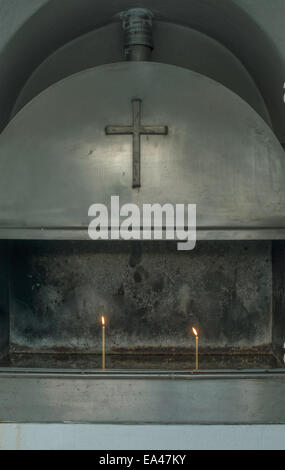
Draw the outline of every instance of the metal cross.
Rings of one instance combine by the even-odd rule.
[[[132,135],[133,137],[133,188],[141,187],[141,179],[140,175],[141,171],[140,166],[141,153],[140,148],[140,135],[168,135],[168,126],[145,126],[141,124],[141,105],[142,101],[139,99],[132,99],[133,122],[133,126],[106,126],[105,131],[107,135]]]

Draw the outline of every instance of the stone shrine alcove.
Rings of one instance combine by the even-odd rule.
[[[212,51],[217,61],[234,67],[236,74],[219,72],[209,61],[207,71],[191,69],[191,60],[184,55],[180,62],[162,60],[167,24],[158,24],[149,10],[135,9],[125,14],[126,23],[121,27],[119,14],[107,25],[67,45],[42,62],[27,81],[14,105],[10,120],[0,136],[0,233],[1,240],[0,341],[1,373],[5,380],[4,394],[22,379],[24,394],[32,393],[35,400],[34,414],[39,421],[60,420],[110,422],[109,408],[104,405],[104,395],[119,422],[228,422],[278,422],[279,412],[266,405],[269,396],[278,399],[284,387],[284,313],[284,249],[285,225],[284,152],[271,127],[271,119],[262,96],[249,74],[235,56],[212,40],[184,27],[183,32],[173,24],[169,26],[175,37],[194,38],[206,57]],[[193,251],[177,251],[177,241],[155,240],[143,241],[105,240],[91,241],[88,236],[89,208],[94,203],[104,204],[109,211],[111,196],[119,196],[121,204],[135,204],[141,210],[144,204],[197,204],[197,245]],[[72,58],[79,57],[87,44],[109,36],[117,47],[108,63],[109,42],[91,65],[89,50],[80,66]],[[102,336],[101,315],[105,315],[106,367],[102,370]],[[196,350],[192,326],[199,330],[199,368],[195,368]],[[78,65],[61,71],[56,66],[64,56]],[[178,389],[182,400],[172,413],[168,405],[175,397]],[[27,409],[20,408],[16,419],[27,420]],[[217,416],[216,407],[226,399],[222,415]],[[150,54],[157,36],[158,52]],[[13,421],[13,411],[9,409],[5,417]],[[119,44],[124,51],[125,57],[118,57]],[[217,390],[215,404],[211,402],[213,389]],[[152,407],[156,410],[152,419],[147,413]],[[159,408],[162,393],[169,393]],[[98,398],[97,406],[92,403],[93,392]],[[129,386],[133,392],[131,400],[126,390]],[[255,404],[248,413],[248,400]],[[193,400],[185,404],[193,391]]]

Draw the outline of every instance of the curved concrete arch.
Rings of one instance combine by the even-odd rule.
[[[200,73],[219,82],[240,96],[246,101],[271,125],[271,121],[262,96],[251,76],[241,62],[223,45],[210,37],[191,28],[171,23],[156,21],[154,25],[153,38],[154,48],[151,61],[180,66]],[[124,61],[122,29],[119,22],[113,22],[68,43],[51,55],[36,69],[20,92],[11,116],[12,117],[27,103],[42,91],[57,82],[73,74],[95,66]]]

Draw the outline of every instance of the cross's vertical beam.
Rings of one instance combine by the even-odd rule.
[[[133,137],[133,188],[137,188],[141,186],[141,161],[140,163],[141,157],[140,142],[141,120],[141,100],[137,99],[133,100],[132,99],[133,119],[133,130],[134,128]]]
[[[105,131],[106,135],[132,135],[133,143],[133,161],[132,165],[133,171],[133,181],[132,188],[139,188],[141,185],[141,144],[140,140],[142,135],[168,135],[168,126],[149,126],[141,124],[141,109],[142,101],[139,99],[132,99],[132,105],[133,121],[131,126],[117,126],[109,125],[105,127]]]

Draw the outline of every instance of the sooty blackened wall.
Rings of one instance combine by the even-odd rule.
[[[274,313],[273,318],[272,332],[274,352],[284,364],[285,362],[285,296],[285,241],[274,241],[272,247],[272,256],[273,278],[273,309]]]
[[[9,346],[9,302],[10,280],[10,269],[9,242],[2,242],[0,246],[0,357],[6,354]]]
[[[106,314],[108,323],[108,349],[110,353],[121,352],[123,347],[140,352],[144,346],[158,352],[170,347],[182,351],[186,348],[194,348],[194,340],[189,328],[194,325],[200,329],[200,346],[213,348],[258,346],[271,343],[271,304],[272,286],[270,242],[199,242],[195,250],[188,252],[177,252],[176,243],[158,242],[32,242],[26,241],[14,243],[12,264],[13,276],[11,288],[11,345],[14,350],[43,350],[58,351],[67,349],[100,353],[101,341],[99,315]]]

